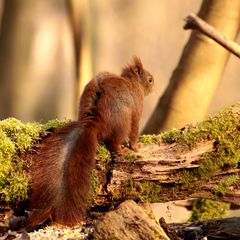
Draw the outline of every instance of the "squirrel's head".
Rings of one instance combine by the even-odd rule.
[[[138,57],[134,56],[133,59],[133,63],[123,68],[121,76],[126,77],[131,79],[135,79],[139,81],[142,86],[144,90],[144,94],[147,95],[148,95],[152,92],[154,84],[154,79],[152,75],[146,70],[143,68],[141,60]]]

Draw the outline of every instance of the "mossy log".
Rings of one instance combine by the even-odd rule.
[[[204,155],[216,151],[213,141],[208,141],[199,144],[191,150],[187,150],[180,147],[175,144],[153,144],[142,147],[136,155],[136,160],[133,162],[128,160],[129,157],[119,156],[112,161],[111,165],[106,174],[106,182],[102,182],[97,195],[94,200],[95,203],[107,204],[112,201],[121,201],[125,199],[133,199],[139,201],[147,201],[152,202],[177,200],[192,197],[197,197],[210,198],[222,200],[240,205],[239,169],[234,166],[227,166],[223,169],[218,169],[208,177],[208,172],[205,176],[201,176],[200,169],[201,161],[204,161]],[[206,166],[208,168],[212,166]]]
[[[240,114],[239,105],[236,105],[212,117],[208,117],[205,121],[195,125],[190,125],[180,129],[173,129],[172,131],[157,135],[142,136],[140,139],[142,146],[137,153],[127,151],[121,155],[115,156],[109,161],[102,161],[101,154],[98,155],[96,171],[94,172],[93,183],[94,188],[93,206],[106,206],[113,205],[127,199],[131,199],[142,202],[158,202],[183,199],[191,197],[199,197],[220,200],[240,205],[240,181],[239,177],[240,163],[240,141],[239,137],[240,129]]]
[[[8,206],[16,206],[19,202],[27,200],[30,187],[31,180],[31,176],[29,173],[29,168],[32,163],[31,158],[33,154],[37,154],[36,147],[40,141],[44,141],[45,137],[64,125],[69,121],[66,120],[62,121],[56,120],[52,120],[45,124],[35,123],[24,123],[14,118],[8,118],[0,121],[0,208]]]
[[[147,135],[139,137],[141,146],[137,153],[129,150],[125,151],[120,155],[111,156],[109,152],[102,146],[98,147],[96,168],[93,172],[92,183],[92,207],[115,205],[126,199],[133,199],[140,202],[154,202],[175,200],[193,197],[203,197],[227,201],[240,205],[240,182],[239,178],[240,154],[240,104],[236,104],[213,117],[209,117],[204,121],[195,125],[189,125],[181,129],[175,129],[159,135]],[[1,204],[16,202],[26,199],[26,194],[31,187],[31,175],[28,170],[32,154],[38,154],[36,146],[40,141],[44,141],[46,136],[67,122],[51,122],[45,125],[30,124],[24,124],[14,119],[7,119],[0,122],[0,160],[1,164],[0,187]]]

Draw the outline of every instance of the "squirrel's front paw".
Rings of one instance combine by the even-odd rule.
[[[144,145],[142,143],[138,143],[132,144],[130,142],[129,148],[133,151],[138,152],[138,150]]]

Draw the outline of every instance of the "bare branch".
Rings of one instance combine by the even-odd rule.
[[[190,14],[185,18],[185,22],[186,22],[183,28],[186,30],[188,29],[192,29],[200,31],[202,33],[215,41],[232,53],[239,58],[240,58],[240,46],[236,43],[228,39],[220,33],[218,31],[203,20],[194,14]]]

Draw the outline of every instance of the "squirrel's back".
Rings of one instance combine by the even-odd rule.
[[[114,148],[113,139],[117,139],[120,145],[127,139],[130,133],[133,121],[134,118],[139,120],[142,113],[144,92],[138,82],[110,73],[103,73],[98,75],[92,80],[86,86],[80,101],[80,110],[79,119],[83,124],[90,125],[95,125],[97,130],[97,135],[99,142],[105,142],[108,148],[113,151],[118,150]]]

